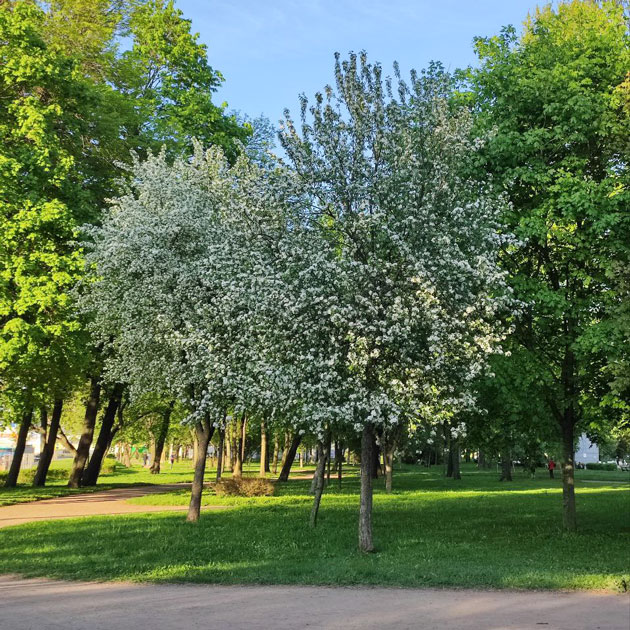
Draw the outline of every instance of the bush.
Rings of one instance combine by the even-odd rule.
[[[67,481],[70,473],[69,469],[65,468],[49,468],[46,478],[46,484],[55,481]],[[33,466],[33,468],[20,471],[18,482],[25,484],[32,484],[34,480],[37,468]]]
[[[271,481],[261,478],[227,478],[220,481],[215,484],[215,491],[217,496],[242,496],[246,497],[267,496],[272,496],[274,493],[274,485]]]
[[[618,469],[617,465],[614,463],[586,463],[586,469],[593,470],[614,471]]]

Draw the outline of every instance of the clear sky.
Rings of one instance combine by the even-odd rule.
[[[503,25],[512,24],[519,26],[538,0],[178,0],[177,5],[192,22],[193,28],[208,47],[210,64],[222,72],[226,80],[215,101],[227,101],[230,109],[239,110],[253,117],[263,113],[276,123],[287,106],[296,116],[298,112],[298,96],[302,91],[309,96],[333,80],[333,54],[366,49],[371,60],[381,62],[387,71],[397,59],[404,74],[411,68],[421,69],[431,60],[439,60],[450,70],[476,62],[472,46],[473,37],[497,34]]]

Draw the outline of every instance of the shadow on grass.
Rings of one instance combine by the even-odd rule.
[[[456,502],[434,494],[376,495],[374,526],[377,553],[366,556],[356,552],[357,496],[329,493],[323,499],[319,526],[314,531],[306,525],[312,499],[294,493],[255,502],[242,502],[229,511],[204,513],[198,524],[187,524],[182,514],[168,513],[66,520],[5,528],[0,553],[0,572],[73,579],[172,581],[226,583],[374,584],[405,586],[444,586],[546,588],[617,588],[623,578],[629,580],[628,498],[625,492],[589,492],[579,502],[580,531],[569,535],[559,529],[561,505],[556,494],[490,493],[482,497],[461,495]]]

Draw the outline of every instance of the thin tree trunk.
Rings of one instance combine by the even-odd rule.
[[[455,440],[451,442],[452,464],[452,478],[456,480],[461,480],[461,468],[460,464],[461,456],[459,441]]]
[[[190,502],[186,520],[189,522],[196,522],[199,520],[203,487],[208,446],[214,430],[214,427],[207,418],[202,422],[198,423],[195,427],[197,446],[197,458],[195,462],[194,474]]]
[[[63,404],[62,400],[59,399],[54,401],[50,424],[47,431],[47,437],[46,442],[42,451],[33,483],[33,486],[41,487],[45,486],[46,479],[50,465],[52,461],[56,444]]]
[[[240,440],[240,451],[242,466],[243,466],[246,460],[246,432],[247,424],[248,420],[246,415],[244,412],[241,423]]]
[[[165,442],[170,426],[171,417],[174,406],[174,401],[172,401],[164,411],[162,423],[160,429],[155,445],[155,454],[150,469],[151,474],[160,474],[161,461]]]
[[[376,441],[376,434],[373,438],[372,451],[372,478],[376,480],[379,476],[380,466],[380,449]]]
[[[363,552],[371,552],[374,550],[372,533],[372,502],[373,496],[372,480],[374,433],[373,428],[371,424],[366,424],[363,429],[361,443],[361,452],[360,475],[361,484],[360,491],[360,508],[358,534],[358,538],[359,550]]]
[[[511,462],[511,457],[509,452],[505,451],[502,455],[501,460],[501,474],[500,481],[512,481]]]
[[[261,423],[261,436],[260,459],[260,463],[259,476],[263,478],[266,477],[267,461],[267,437],[264,420]]]
[[[562,426],[563,440],[563,456],[562,469],[563,491],[563,524],[564,528],[571,531],[576,530],[577,526],[575,494],[574,463],[574,424],[571,420]]]
[[[384,455],[385,477],[385,484],[386,492],[390,494],[392,490],[393,472],[393,461],[394,445],[393,441],[388,440],[384,445]]]
[[[330,485],[331,469],[331,447],[332,449],[331,439],[328,440],[328,441],[326,453],[327,461],[327,474],[326,485],[328,486]]]
[[[324,479],[326,463],[328,458],[328,445],[323,441],[318,443],[318,455],[319,453],[318,464],[313,478],[314,484],[313,488],[314,500],[309,521],[311,527],[315,527],[317,522],[318,513],[324,486]]]
[[[122,399],[123,387],[121,384],[116,384],[109,399],[106,409],[103,415],[101,426],[92,455],[83,473],[81,484],[84,486],[92,486],[96,485],[103,461],[111,442],[112,430],[116,417],[116,413]]]
[[[280,465],[281,471],[283,470],[285,465],[290,447],[291,439],[290,433],[287,430],[284,437],[284,443]]]
[[[342,482],[342,476],[343,454],[343,446],[340,442],[336,442],[335,447],[335,453],[337,461],[337,471],[338,487],[341,488]]]
[[[18,479],[29,430],[31,426],[33,412],[31,408],[30,410],[24,413],[21,420],[11,465],[5,483],[5,487],[16,487]]]
[[[83,431],[77,447],[73,464],[68,483],[68,486],[72,488],[78,488],[88,459],[90,447],[92,443],[100,399],[100,393],[101,387],[97,377],[92,377],[90,384],[90,392],[86,407],[84,420]]]
[[[228,471],[232,472],[234,468],[234,465],[232,453],[232,428],[231,424],[225,428],[224,436],[225,450],[225,456],[226,464],[224,467],[224,472],[227,467]]]
[[[216,481],[220,481],[222,476],[223,460],[223,456],[225,445],[225,426],[219,429],[219,440],[217,449],[218,453],[217,462]]]
[[[242,477],[242,471],[243,461],[242,457],[243,453],[243,446],[242,429],[245,418],[243,416],[239,422],[238,419],[235,428],[236,439],[234,445],[234,464],[232,474],[233,478],[238,478]]]
[[[284,482],[288,481],[289,476],[301,439],[299,432],[296,432],[292,439],[289,447],[285,449],[286,453],[281,471],[277,481]]]
[[[273,474],[276,475],[277,473],[278,464],[279,450],[279,442],[277,436],[276,436],[274,440],[273,464]]]

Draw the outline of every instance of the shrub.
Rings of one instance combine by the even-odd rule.
[[[220,481],[215,484],[215,491],[217,496],[242,496],[246,497],[265,496],[272,496],[274,493],[274,485],[271,481],[261,478],[227,478]]]
[[[70,471],[66,469],[49,468],[46,478],[46,483],[57,481],[67,481]],[[34,480],[37,468],[33,468],[21,471],[18,479],[19,483],[32,484]]]
[[[614,463],[586,463],[586,469],[592,470],[615,471],[619,467]]]

